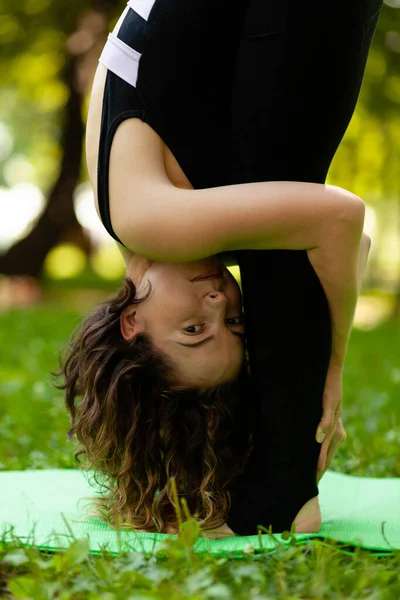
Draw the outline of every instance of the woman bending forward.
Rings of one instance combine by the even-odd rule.
[[[332,307],[346,302],[347,321],[332,310],[334,329],[348,334],[365,265],[368,241],[363,233],[365,202],[344,189],[329,185],[283,181],[220,185],[227,170],[228,109],[237,47],[245,13],[244,3],[213,3],[213,10],[206,10],[207,2],[131,0],[120,18],[103,51],[92,87],[86,134],[87,164],[98,216],[117,243],[125,262],[126,278],[120,291],[89,314],[76,330],[62,368],[67,401],[73,422],[69,437],[75,433],[92,468],[106,478],[110,493],[97,503],[97,514],[110,522],[146,531],[175,532],[177,527],[171,476],[203,530],[217,529],[221,534],[205,534],[214,537],[242,533],[239,520],[230,527],[229,513],[232,502],[229,489],[244,471],[253,449],[255,418],[252,406],[252,380],[246,352],[243,305],[240,287],[223,262],[230,251],[270,249],[305,250]],[[302,505],[294,520],[298,531],[317,531],[321,520],[317,496]]]

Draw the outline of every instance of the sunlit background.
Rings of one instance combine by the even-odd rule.
[[[68,104],[72,88],[81,95],[80,116],[86,120],[91,83],[99,54],[109,32],[126,3],[109,1],[109,13],[101,15],[92,10],[83,11],[81,6],[47,0],[26,0],[16,4],[1,0],[0,39],[1,56],[0,127],[0,252],[5,258],[10,249],[34,230],[63,174],[71,157],[65,155],[65,137],[73,126],[79,126],[69,112]],[[372,239],[372,246],[355,322],[367,327],[399,310],[400,300],[400,0],[385,0],[369,59],[359,101],[352,120],[331,167],[328,182],[349,189],[362,197],[367,204],[365,230]],[[26,273],[39,277],[44,290],[56,290],[61,283],[64,294],[67,281],[72,290],[75,282],[86,282],[88,288],[108,290],[125,275],[123,260],[114,242],[102,225],[95,211],[92,191],[87,175],[82,135],[82,155],[78,165],[72,165],[71,172],[76,171],[76,181],[70,194],[77,223],[62,234],[56,244],[47,250],[42,258],[39,273]],[[74,79],[70,82],[67,67],[73,60]],[[240,272],[234,265],[231,270],[237,278]]]
[[[96,437],[95,424],[90,428],[97,448],[109,424],[100,417],[117,391],[115,416],[141,413],[146,384],[137,396],[133,368],[128,395],[115,386],[110,390],[101,374],[113,368],[113,382],[127,360],[112,350],[104,371],[106,348],[96,329],[97,346],[87,335],[67,364],[69,387],[55,389],[54,373],[60,368],[59,360],[86,313],[120,288],[125,271],[119,251],[97,216],[86,166],[84,132],[91,86],[98,59],[108,35],[125,6],[127,0],[0,0],[0,471],[13,471],[20,495],[24,494],[31,523],[31,499],[22,488],[24,477],[36,489],[35,471],[85,469],[95,453],[72,434],[82,407],[96,409],[101,427]],[[365,230],[373,240],[343,371],[343,395],[335,377],[328,378],[328,394],[320,392],[324,407],[340,394],[347,443],[332,436],[330,474],[383,479],[394,485],[400,480],[400,14],[400,0],[385,0],[372,46],[357,109],[332,164],[327,182],[349,189],[363,198],[366,204]],[[312,598],[349,598],[381,600],[399,598],[399,556],[388,555],[396,524],[375,512],[382,540],[376,550],[360,548],[342,538],[301,540],[272,556],[241,556],[227,552],[225,557],[195,556],[193,520],[177,540],[168,539],[168,560],[157,561],[146,552],[130,552],[125,556],[86,556],[86,539],[76,539],[64,553],[46,551],[46,544],[35,551],[32,542],[8,528],[16,544],[7,549],[0,540],[0,597],[65,598],[119,598],[126,589],[126,598],[152,597],[229,598]],[[280,462],[278,437],[284,446],[294,437],[285,401],[279,437],[279,418],[269,429],[275,460]],[[269,378],[276,335],[268,343],[262,387],[271,392],[257,402],[260,407],[274,400],[276,377]],[[80,358],[89,349],[97,367],[94,404],[86,384],[89,379]],[[297,404],[305,384],[297,365],[283,385]],[[258,391],[252,386],[243,390],[245,405],[251,406]],[[348,508],[348,515],[362,525],[357,510],[365,500]],[[222,410],[219,431],[232,430],[233,420],[227,423]],[[96,461],[93,476],[114,458],[109,451],[110,459]],[[364,506],[379,509],[379,495],[367,499]],[[213,440],[208,426],[207,444],[197,444],[196,455]],[[70,533],[76,526],[61,513]],[[327,522],[322,508],[323,522],[332,530],[335,520]],[[240,283],[238,266],[229,267]],[[246,488],[248,498],[261,489]],[[304,421],[310,406],[304,397]],[[242,419],[246,413],[241,410],[231,413]],[[75,418],[65,407],[75,405]],[[90,476],[87,483],[105,479]],[[215,454],[212,464],[223,464]],[[304,436],[312,433],[305,425]],[[176,481],[184,481],[178,471]],[[182,456],[178,465],[186,465]]]

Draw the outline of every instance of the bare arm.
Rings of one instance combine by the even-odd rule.
[[[330,364],[342,370],[344,362],[361,284],[360,279],[360,269],[362,268],[363,252],[362,232],[364,217],[354,222],[354,226],[337,231],[334,226],[326,234],[326,240],[324,245],[308,251],[308,257],[320,280],[328,300],[332,325],[332,347]]]
[[[343,368],[358,299],[362,285],[362,280],[366,265],[371,243],[371,240],[367,234],[362,232],[359,247],[359,251],[356,260],[355,274],[353,275],[353,256],[349,253],[347,266],[349,274],[347,276],[345,270],[341,273],[335,268],[331,269],[331,276],[329,268],[317,266],[316,271],[327,295],[329,305],[330,305],[332,324],[332,350],[331,354],[330,365],[342,370]],[[351,283],[354,275],[354,289]],[[342,290],[340,287],[341,283],[343,286]],[[313,259],[309,261],[313,263]]]
[[[234,185],[196,190],[181,189],[164,182],[147,180],[145,176],[141,183],[136,176],[134,186],[125,180],[125,185],[119,188],[118,202],[113,198],[111,203],[111,216],[115,232],[129,250],[156,261],[175,262],[193,261],[226,251],[244,249],[280,249],[309,250],[327,246],[327,236],[337,241],[345,231],[357,229],[364,214],[364,204],[360,198],[341,188],[320,184],[297,182],[264,182]]]
[[[355,310],[362,285],[362,280],[366,266],[371,243],[371,240],[367,234],[363,232],[361,240],[357,264],[356,284],[356,289],[352,300],[346,305],[346,296],[344,292],[343,302],[339,292],[337,295],[337,303],[331,312],[334,316],[333,323],[333,331],[332,350],[330,362],[330,366],[335,368],[341,372],[344,365],[345,356],[353,322]],[[342,322],[344,334],[340,336],[340,331],[339,327]],[[336,301],[334,291],[331,295],[331,303]],[[325,288],[331,286],[325,282]]]
[[[317,430],[316,439],[322,446],[318,465],[317,484],[318,484],[326,468],[326,457],[328,457],[328,467],[331,461],[334,451],[346,436],[341,419],[342,409],[342,383],[344,358],[337,358],[337,353],[334,352],[331,356],[324,389],[323,400],[323,414]],[[362,279],[366,265],[371,243],[369,236],[363,232],[361,237],[360,250],[357,265],[357,280],[356,284],[358,297],[362,286]],[[339,313],[341,307],[339,303],[338,308]]]

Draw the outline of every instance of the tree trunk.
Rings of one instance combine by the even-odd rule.
[[[23,239],[19,241],[6,252],[0,259],[0,272],[9,275],[30,275],[36,277],[40,275],[43,262],[49,250],[57,244],[66,230],[79,227],[73,208],[73,194],[79,178],[82,155],[82,141],[84,128],[81,116],[82,98],[74,86],[77,57],[71,57],[63,78],[70,91],[69,98],[66,107],[62,138],[62,144],[63,154],[59,177],[50,193],[47,205],[32,231]]]
[[[97,65],[99,53],[105,42],[108,30],[110,18],[120,4],[119,0],[93,0],[92,7],[81,15],[76,31],[69,37],[67,63],[63,73],[63,80],[70,92],[68,101],[66,105],[61,142],[62,157],[59,177],[50,193],[46,208],[29,234],[10,248],[4,255],[0,256],[0,273],[7,275],[28,275],[37,278],[41,275],[44,260],[49,251],[61,241],[74,240],[88,255],[91,250],[90,239],[77,220],[73,204],[73,195],[80,178],[85,128],[82,116],[82,108],[84,97]]]

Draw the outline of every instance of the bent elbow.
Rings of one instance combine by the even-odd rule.
[[[349,203],[349,209],[348,207],[350,218],[354,223],[358,224],[364,224],[366,206],[364,201],[360,197],[355,194],[351,192],[347,192]]]
[[[340,220],[346,222],[347,225],[359,232],[361,238],[364,223],[366,206],[364,201],[357,195],[343,188],[337,188],[341,202],[338,206],[337,215]]]
[[[364,222],[365,218],[366,206],[364,201],[360,197],[353,195],[352,201],[351,212],[351,218],[358,227],[361,227],[361,231],[363,231]]]

